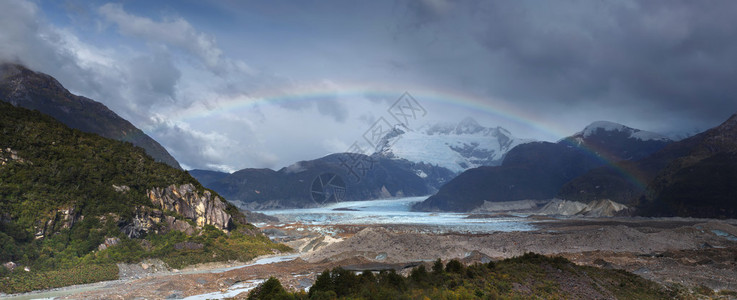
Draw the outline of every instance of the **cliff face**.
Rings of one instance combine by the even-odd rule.
[[[119,222],[120,230],[130,238],[139,238],[149,233],[159,233],[163,234],[172,231],[179,231],[191,236],[196,232],[194,227],[184,220],[179,220],[174,217],[165,215],[161,210],[149,208],[144,206],[140,206],[135,208],[135,214],[131,221]]]
[[[177,213],[195,222],[200,227],[207,225],[212,225],[219,229],[226,231],[231,228],[231,216],[226,211],[226,204],[218,197],[213,195],[208,191],[204,191],[201,196],[192,184],[185,184],[180,186],[172,185],[166,188],[154,188],[148,191],[148,196],[154,205],[158,206],[164,210],[169,210]]]

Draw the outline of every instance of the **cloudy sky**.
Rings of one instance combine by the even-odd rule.
[[[409,127],[438,122],[456,122],[470,115],[486,126],[503,126],[519,137],[553,141],[578,131],[595,120],[607,120],[676,137],[713,127],[737,111],[737,1],[490,1],[486,0],[368,1],[215,1],[189,0],[163,1],[51,1],[0,0],[0,60],[17,62],[55,77],[72,92],[100,101],[160,142],[184,167],[231,171],[248,167],[278,168],[303,160],[346,150],[380,119],[395,123],[388,108],[407,91],[424,110]]]

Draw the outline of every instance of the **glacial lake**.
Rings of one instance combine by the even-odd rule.
[[[339,202],[317,208],[269,210],[257,211],[267,215],[278,217],[283,224],[298,223],[309,225],[414,225],[440,232],[451,232],[480,233],[506,231],[527,231],[536,229],[532,222],[526,218],[527,214],[509,214],[488,218],[468,218],[469,213],[429,212],[414,212],[410,211],[411,206],[426,199],[428,197],[410,197],[406,198],[380,200]]]

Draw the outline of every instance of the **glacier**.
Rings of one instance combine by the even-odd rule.
[[[501,127],[484,127],[475,120],[469,117],[456,124],[447,123],[443,124],[426,125],[415,130],[400,126],[396,127],[393,131],[385,136],[377,153],[386,157],[406,160],[417,163],[424,163],[445,168],[457,173],[479,166],[499,166],[507,152],[516,146],[534,140],[516,138],[507,130]]]

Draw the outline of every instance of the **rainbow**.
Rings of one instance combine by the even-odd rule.
[[[217,99],[213,109],[203,107],[191,109],[176,117],[176,121],[191,121],[242,109],[250,108],[264,104],[285,104],[338,98],[343,99],[353,99],[360,98],[396,100],[404,93],[408,92],[421,103],[436,103],[486,113],[491,116],[523,125],[552,136],[564,137],[572,133],[555,122],[545,120],[528,112],[524,111],[500,101],[467,93],[452,91],[443,91],[425,87],[409,88],[396,88],[392,87],[367,89],[365,85],[341,85],[340,91],[329,87],[319,88],[308,88],[261,92],[246,96],[239,96],[226,99]]]
[[[395,100],[407,92],[421,104],[426,103],[432,103],[451,106],[477,112],[482,112],[498,119],[513,122],[548,135],[563,138],[572,134],[568,129],[553,121],[544,119],[531,113],[512,106],[504,102],[459,91],[440,90],[424,86],[409,87],[405,85],[401,87],[394,87],[383,84],[383,88],[367,88],[365,84],[341,84],[340,88],[326,86],[319,88],[314,87],[289,90],[258,92],[251,95],[244,95],[226,99],[217,99],[213,108],[207,109],[203,107],[190,109],[176,116],[174,121],[195,122],[209,117],[251,108],[264,104],[275,105],[332,99],[384,99]],[[600,154],[601,150],[579,145],[575,145],[584,152],[600,160],[624,176],[632,183],[643,189],[646,184],[634,174],[620,167],[615,161],[610,161]]]

